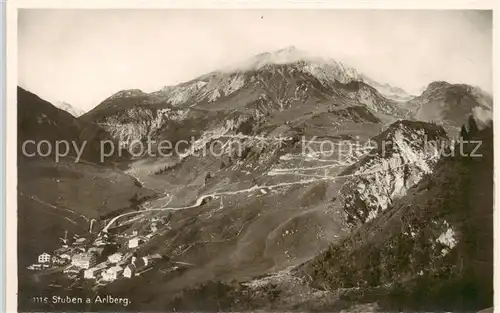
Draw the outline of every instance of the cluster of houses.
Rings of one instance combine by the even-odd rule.
[[[55,250],[52,255],[46,252],[41,253],[38,257],[38,262],[33,264],[28,267],[28,269],[33,270],[39,270],[66,265],[72,262],[72,256],[76,253],[80,252],[85,251],[84,245],[87,238],[82,237],[80,238],[75,238],[75,240],[71,241],[68,239],[63,239],[63,245],[59,249]]]
[[[104,260],[98,263],[100,249],[79,254],[74,255],[71,262],[71,265],[64,269],[64,273],[69,274],[73,273],[74,274],[83,272],[83,278],[88,279],[94,279],[100,282],[110,282],[122,277],[131,278],[151,268],[157,259],[161,259],[161,255],[150,255],[139,258],[134,254],[117,252],[110,255]]]
[[[52,255],[45,252],[38,256],[38,263],[27,268],[34,270],[40,270],[52,267],[64,267],[62,272],[70,278],[82,277],[83,272],[83,279],[93,279],[99,282],[110,282],[122,277],[129,278],[140,275],[144,272],[150,270],[156,261],[162,257],[158,254],[139,257],[134,252],[136,249],[156,235],[158,231],[158,224],[164,221],[154,218],[149,225],[148,230],[145,235],[141,236],[136,230],[126,235],[116,236],[111,239],[107,232],[90,243],[83,237],[70,241],[65,238],[61,247],[54,251]],[[118,243],[114,242],[117,236],[125,240]],[[118,252],[119,245],[122,247],[125,252]]]
[[[84,277],[88,279],[95,279],[99,278],[96,275],[100,274],[103,281],[108,282],[113,281],[117,279],[122,277],[127,278],[131,278],[139,275],[151,269],[156,261],[158,259],[162,257],[157,254],[156,255],[146,256],[139,258],[132,256],[128,261],[113,263],[111,267],[100,266],[102,267],[97,266],[93,268],[89,269],[84,272]]]

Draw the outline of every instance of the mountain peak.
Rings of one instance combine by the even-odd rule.
[[[326,58],[309,51],[300,49],[292,45],[277,50],[261,53],[250,58],[245,61],[237,63],[218,72],[227,73],[241,72],[248,71],[257,71],[267,66],[280,65],[293,65],[299,70],[304,71],[319,77],[320,80],[333,79],[345,84],[358,79],[359,75],[355,69],[331,58]]]

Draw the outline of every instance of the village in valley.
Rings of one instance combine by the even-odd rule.
[[[96,235],[91,233],[92,225],[88,236],[82,236],[74,235],[69,238],[67,230],[63,238],[59,238],[61,242],[60,247],[50,253],[46,252],[39,254],[37,262],[29,266],[29,270],[35,271],[42,275],[49,274],[62,273],[65,277],[76,281],[85,280],[91,282],[96,286],[105,285],[118,279],[129,279],[143,274],[153,269],[161,261],[165,261],[170,258],[160,254],[147,254],[141,253],[140,248],[159,233],[160,226],[165,226],[168,217],[155,217],[147,219],[148,227],[138,230],[130,230],[123,232],[115,232],[126,223],[117,226],[114,231],[101,232]],[[170,262],[179,266],[170,266],[168,272],[190,264],[181,262]]]

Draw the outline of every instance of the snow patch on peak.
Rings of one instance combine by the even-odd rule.
[[[65,102],[56,102],[54,103],[53,103],[56,107],[65,111],[71,114],[75,117],[78,117],[84,114],[86,112],[69,104]]]

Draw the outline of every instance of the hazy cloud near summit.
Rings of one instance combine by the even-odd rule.
[[[492,92],[492,16],[490,11],[461,11],[315,10],[66,10],[24,9],[19,11],[18,32],[19,85],[50,101],[64,101],[87,111],[118,90],[137,88],[148,92],[181,82],[220,68],[243,61],[259,53],[276,50],[292,45],[322,56],[328,56],[346,63],[377,81],[401,87],[414,94],[431,81],[444,80],[453,83],[461,82],[479,86],[488,92]]]

